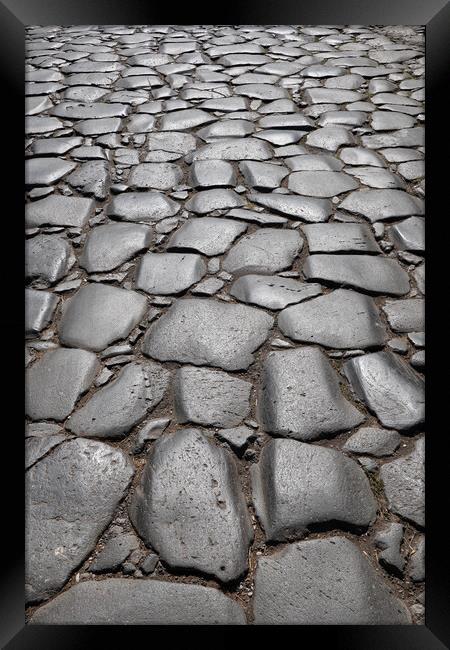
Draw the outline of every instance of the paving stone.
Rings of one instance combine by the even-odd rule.
[[[249,398],[252,387],[250,383],[226,374],[220,371],[184,366],[176,372],[174,380],[174,403],[177,420],[181,423],[192,422],[196,424],[219,427],[230,427],[240,424],[248,414],[250,409]]]
[[[332,212],[332,202],[326,199],[309,198],[286,194],[262,193],[250,193],[247,198],[253,202],[290,217],[313,223],[326,221]]]
[[[102,573],[106,572],[111,573],[118,569],[123,562],[127,559],[131,552],[139,547],[139,542],[136,536],[132,533],[118,535],[107,541],[104,547],[97,556],[91,565],[89,570],[94,573]]]
[[[293,171],[339,171],[344,167],[343,163],[333,156],[328,154],[304,154],[291,157],[286,160],[287,166]]]
[[[194,188],[198,188],[224,186],[235,186],[237,177],[232,164],[224,160],[197,160],[192,163],[190,170],[190,182]]]
[[[77,188],[82,194],[93,195],[100,200],[107,199],[109,182],[110,178],[109,173],[109,166],[105,161],[97,160],[93,160],[82,164],[65,179],[73,187]]]
[[[293,279],[276,276],[265,276],[250,274],[239,277],[233,284],[230,290],[230,295],[245,303],[254,304],[268,309],[275,310],[283,309],[289,305],[301,302],[312,297],[319,295],[321,291],[320,285],[312,283],[304,283]]]
[[[207,214],[217,209],[237,208],[243,206],[244,202],[240,196],[231,189],[211,189],[193,194],[191,198],[185,204],[186,209],[198,214]]]
[[[162,190],[166,190],[171,189],[180,184],[183,178],[183,174],[179,166],[169,163],[142,163],[133,168],[128,179],[129,185],[136,188],[145,189],[152,188]]]
[[[373,456],[380,457],[392,455],[400,445],[401,440],[400,436],[397,432],[374,427],[363,427],[350,436],[343,447],[343,451],[348,451],[359,454],[369,454]]]
[[[424,263],[417,267],[413,273],[413,275],[420,292],[424,295],[425,295],[425,263]]]
[[[26,546],[26,589],[27,601],[37,602],[46,599],[60,589],[73,572],[95,547],[98,538],[111,520],[116,507],[126,493],[134,471],[131,463],[123,452],[100,442],[75,439],[62,444],[31,468],[26,475],[27,491]]]
[[[423,527],[425,523],[424,480],[424,461],[425,449],[424,440],[422,436],[415,444],[414,450],[410,454],[401,457],[383,465],[380,470],[380,478],[383,484],[389,508],[392,512],[417,525]]]
[[[36,157],[25,161],[25,183],[27,187],[40,186],[45,186],[52,185],[58,182],[61,178],[65,176],[76,167],[76,163],[67,161],[59,158],[41,157]]]
[[[223,261],[222,268],[227,271],[236,275],[253,272],[271,274],[289,268],[302,248],[304,242],[297,231],[271,228],[263,228],[241,238],[230,250]]]
[[[422,252],[425,250],[425,226],[424,219],[419,217],[411,217],[395,224],[390,229],[390,235],[398,249],[407,251]]]
[[[25,242],[25,273],[27,278],[36,278],[42,281],[52,284],[66,275],[68,271],[75,261],[71,245],[68,241],[59,236],[39,235],[30,239]]]
[[[362,215],[373,223],[377,221],[398,217],[416,215],[420,215],[424,213],[424,209],[423,202],[416,197],[412,196],[401,190],[389,189],[374,189],[369,190],[363,189],[351,193],[341,202],[339,207],[348,211]]]
[[[357,463],[336,450],[312,445],[292,440],[271,440],[262,450],[259,463],[251,467],[253,497],[257,514],[262,524],[267,540],[272,541],[283,541],[303,536],[310,527],[318,524],[332,526],[348,525],[360,528],[368,527],[376,518],[377,505],[368,480],[364,472]]]
[[[364,255],[339,255],[315,254],[306,258],[303,268],[303,272],[307,280],[329,283],[333,285],[355,287],[375,294],[402,295],[408,293],[410,287],[407,274],[396,261],[389,258]]]
[[[358,183],[350,176],[342,172],[326,171],[299,171],[290,174],[288,181],[288,188],[298,194],[309,196],[322,197],[326,198],[335,196],[352,190],[358,187]]]
[[[34,420],[50,419],[60,421],[64,420],[71,412],[80,395],[87,391],[92,383],[99,369],[99,365],[94,354],[83,350],[59,348],[47,352],[26,371],[26,389],[25,398],[27,415]]]
[[[365,295],[356,292],[343,289],[338,289],[327,294],[285,309],[281,312],[278,318],[278,328],[287,336],[295,341],[299,341],[307,343],[316,343],[330,348],[345,349],[353,348],[362,349],[382,346],[386,339],[386,332],[373,299]]]
[[[215,120],[215,117],[209,113],[200,109],[193,108],[191,109],[170,112],[163,116],[160,121],[160,130],[165,131],[181,131],[186,129],[190,129]]]
[[[425,367],[425,352],[426,351],[422,350],[412,355],[410,362],[413,367],[422,372],[424,371]]]
[[[125,578],[111,578],[99,581],[87,581],[77,584],[35,612],[29,623],[34,624],[55,624],[62,623],[76,625],[98,624],[131,625],[238,625],[245,624],[244,611],[237,602],[226,596],[217,589],[194,584],[187,584],[156,580],[132,580]]]
[[[407,570],[409,576],[413,582],[423,582],[425,578],[425,535],[419,535],[414,544],[413,552],[409,559]]]
[[[35,139],[32,144],[31,149],[36,156],[57,155],[63,155],[76,147],[81,145],[84,139],[80,137],[69,137],[67,138],[59,137],[55,138]]]
[[[393,331],[404,333],[405,332],[423,331],[425,326],[425,303],[424,299],[416,298],[401,300],[387,301],[382,308],[385,313],[390,326]]]
[[[344,364],[343,369],[346,376],[349,380],[357,397],[364,401],[369,409],[374,412],[384,426],[401,430],[407,430],[422,424],[424,420],[424,381],[407,366],[398,356],[386,351],[382,351],[353,358]]]
[[[149,248],[152,242],[153,234],[151,227],[139,224],[118,223],[98,226],[90,231],[86,239],[81,256],[78,263],[90,273],[95,272],[109,271],[119,266],[134,256],[138,252]]]
[[[254,161],[244,161],[239,164],[239,168],[245,179],[248,185],[257,189],[273,189],[279,187],[283,178],[289,173],[289,169],[282,165],[278,165]]]
[[[43,437],[35,436],[26,438],[25,443],[25,469],[28,469],[32,466],[50,451],[63,442],[68,439],[65,434],[56,434],[54,435],[48,435]]]
[[[322,88],[307,88],[303,94],[307,103],[316,104],[328,103],[341,104],[358,101],[362,97],[360,93],[350,90]],[[342,75],[343,70],[339,71]],[[332,67],[335,71],[336,67]]]
[[[339,152],[339,156],[344,163],[348,165],[367,165],[377,167],[384,167],[385,164],[382,158],[374,152],[363,147],[358,147],[345,147]]]
[[[79,120],[118,117],[125,117],[130,111],[130,107],[124,104],[116,103],[108,103],[98,102],[88,103],[65,101],[61,101],[51,110],[51,114],[66,119],[72,120],[74,119]]]
[[[72,415],[65,428],[80,436],[119,439],[123,437],[150,412],[162,399],[167,388],[169,379],[169,372],[155,363],[147,362],[145,364],[131,363],[126,365],[120,372],[115,380],[99,390],[79,409]]]
[[[221,440],[225,440],[235,451],[240,452],[244,451],[250,441],[256,437],[254,430],[244,425],[243,426],[219,430],[217,435]]]
[[[273,318],[259,310],[242,305],[227,304],[208,299],[185,299],[177,301],[150,329],[145,336],[142,348],[143,353],[161,361],[170,360],[197,365],[209,365],[229,370],[246,369],[254,360],[253,353],[266,339],[273,324]]]
[[[153,445],[147,461],[141,483],[131,503],[130,512],[134,525],[144,540],[156,549],[162,560],[173,567],[198,570],[225,582],[238,578],[247,568],[248,547],[253,537],[253,533],[234,461],[230,453],[216,445],[195,429],[183,429],[173,433],[167,434]],[[180,519],[178,512],[184,512],[184,517]],[[176,520],[176,525],[170,522]]]
[[[202,278],[206,274],[207,268],[200,255],[185,253],[150,253],[145,254],[141,259],[136,275],[136,288],[147,293],[163,295],[180,293]]]
[[[378,556],[379,562],[386,568],[391,571],[402,572],[405,564],[405,560],[401,554],[400,547],[403,537],[404,528],[401,523],[393,522],[385,526],[382,530],[378,532],[374,539],[375,544],[381,551]]]
[[[107,214],[111,217],[125,221],[135,221],[149,223],[157,222],[167,217],[171,217],[178,213],[180,209],[180,205],[175,201],[171,199],[159,192],[127,192],[114,196],[107,207]]]
[[[199,253],[209,256],[213,256],[220,255],[228,249],[235,239],[246,231],[247,225],[228,219],[211,217],[204,217],[202,218],[190,219],[171,236],[167,246],[168,250],[193,250]]]
[[[64,304],[62,317],[59,326],[59,332],[60,340],[63,344],[74,347],[83,347],[90,350],[98,351],[103,349],[115,341],[126,337],[131,331],[144,317],[147,306],[147,301],[145,297],[135,292],[108,286],[100,283],[84,285],[75,295]]]
[[[312,440],[352,428],[365,420],[364,415],[345,399],[340,389],[338,377],[323,353],[318,348],[303,347],[299,349],[268,353],[263,365],[258,405],[261,421],[265,430],[272,433],[305,441]]]
[[[236,208],[228,211],[226,216],[263,225],[281,225],[288,222],[287,218],[267,213],[252,210]]]
[[[254,624],[329,624],[364,624],[403,624],[412,622],[406,607],[394,594],[388,582],[384,581],[354,543],[343,537],[335,536],[319,539],[309,540],[289,545],[267,557],[259,558],[255,578]]]
[[[351,132],[347,128],[336,126],[325,126],[309,133],[306,138],[306,142],[309,146],[336,152],[338,148],[344,145],[351,145],[355,143],[355,140]]]
[[[225,139],[199,147],[191,157],[192,161],[203,160],[266,160],[272,157],[272,150],[269,144],[256,138],[248,137],[244,138],[237,138]]]
[[[120,131],[122,120],[119,118],[103,118],[101,119],[91,119],[79,121],[74,124],[74,130],[84,136],[92,136],[113,133]]]
[[[405,189],[406,185],[402,179],[397,175],[385,169],[358,166],[358,167],[346,170],[348,174],[356,177],[360,182],[369,187],[381,189]]]
[[[38,334],[48,325],[52,318],[56,309],[58,302],[58,297],[54,294],[50,292],[31,289],[25,289],[25,333],[28,338]]]
[[[303,226],[302,230],[306,236],[310,253],[354,252],[380,253],[381,251],[375,239],[371,229],[368,225],[362,224],[345,223],[341,224],[335,223],[329,223],[325,224],[312,224]]]
[[[394,130],[412,127],[415,123],[415,119],[408,115],[402,113],[390,111],[374,111],[371,115],[371,127],[376,131]]]
[[[44,225],[57,226],[83,227],[91,216],[94,210],[95,204],[92,199],[57,195],[53,195],[43,199],[27,204],[25,208],[25,220],[28,227],[39,227]]]

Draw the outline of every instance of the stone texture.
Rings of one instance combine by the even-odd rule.
[[[215,256],[224,253],[238,236],[244,233],[248,229],[246,225],[229,219],[212,217],[204,217],[190,220],[174,233],[169,240],[167,248],[171,250],[192,250],[208,256]]]
[[[393,331],[402,333],[411,332],[424,331],[425,325],[425,303],[424,299],[418,298],[412,298],[399,301],[387,301],[382,308],[386,316],[390,326]]]
[[[90,273],[108,271],[112,270],[136,255],[136,253],[149,248],[152,242],[153,230],[147,225],[123,223],[125,224],[110,224],[98,226],[90,231],[84,245],[82,253],[79,258],[79,264]]]
[[[239,277],[230,288],[230,295],[245,303],[257,305],[268,309],[275,310],[283,309],[291,304],[299,303],[312,297],[319,295],[321,291],[320,285],[312,283],[304,283],[294,279],[277,276],[265,276],[250,274]]]
[[[45,291],[39,291],[32,289],[25,289],[25,333],[27,337],[32,337],[42,331],[48,325],[52,318],[58,303],[58,298],[55,294]]]
[[[401,439],[398,432],[374,427],[363,427],[349,437],[344,445],[342,450],[358,454],[367,454],[378,457],[392,455],[400,445]]]
[[[95,205],[93,199],[57,195],[53,195],[37,201],[27,204],[25,211],[25,219],[27,227],[39,227],[44,225],[55,226],[67,226],[81,228],[86,224],[94,209]]]
[[[178,213],[180,207],[178,203],[159,192],[127,192],[113,197],[107,208],[107,213],[111,217],[125,221],[156,222],[168,217],[173,216]]]
[[[262,273],[271,274],[289,268],[302,247],[303,241],[298,232],[284,229],[264,228],[243,237],[230,250],[223,261],[223,268],[227,271],[236,275],[241,275],[245,273]]]
[[[370,227],[366,224],[352,223],[333,223],[323,224],[308,224],[303,226],[302,230],[306,236],[310,253],[356,252],[375,253],[381,252]]]
[[[47,283],[52,284],[66,275],[68,271],[75,261],[71,245],[67,240],[62,237],[55,235],[39,235],[25,242],[25,273],[27,278],[35,278]]]
[[[339,207],[353,213],[361,215],[373,223],[379,221],[389,219],[395,217],[408,217],[412,215],[420,215],[424,214],[424,206],[422,200],[403,191],[394,189],[361,189],[351,193],[341,202]]]
[[[185,253],[148,253],[141,258],[136,277],[136,288],[151,294],[167,295],[180,293],[202,278],[206,272],[206,266],[200,255]]]

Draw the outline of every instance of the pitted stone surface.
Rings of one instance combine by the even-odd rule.
[[[320,447],[292,440],[277,439],[269,442],[263,449],[258,464],[252,466],[253,496],[257,513],[269,541],[286,541],[292,536],[302,536],[311,525],[317,524],[334,526],[334,522],[361,527],[367,527],[375,520],[377,505],[365,473],[358,464],[337,450]]]
[[[343,450],[359,454],[367,454],[378,457],[392,455],[399,446],[401,441],[400,436],[398,432],[374,427],[362,427],[349,438],[343,447]]]
[[[418,298],[413,298],[400,301],[387,301],[382,309],[385,313],[390,326],[393,331],[402,333],[407,332],[413,332],[424,331],[425,325],[425,303],[424,299]]]
[[[111,447],[101,442],[76,439],[62,444],[31,468],[26,475],[27,491],[26,554],[26,601],[42,601],[55,593],[67,580],[74,569],[84,560],[94,547],[98,538],[110,521],[117,505],[126,492],[134,472],[132,464],[123,451]]]
[[[25,289],[25,335],[31,337],[39,333],[48,325],[52,318],[58,303],[58,298],[56,295],[46,291],[39,291],[32,289]]]
[[[401,430],[405,430],[418,426],[424,422],[424,382],[420,377],[395,355],[390,352],[383,351],[357,357],[346,362],[343,368],[345,373],[351,384],[356,395],[365,402],[368,408],[376,414],[381,423],[385,426]]]
[[[156,222],[168,217],[174,216],[178,212],[180,208],[179,204],[175,201],[158,192],[130,192],[115,196],[107,207],[107,213],[111,217],[126,221],[151,222]]]
[[[57,195],[53,195],[37,201],[27,204],[25,211],[25,219],[28,227],[39,227],[44,225],[55,226],[61,226],[82,227],[86,224],[94,209],[95,204],[92,199]]]
[[[72,265],[75,261],[71,245],[67,240],[57,235],[39,235],[25,242],[25,272],[27,278],[37,278],[42,281],[52,284],[66,275]]]
[[[143,163],[133,168],[128,180],[130,186],[141,189],[148,189],[167,190],[172,188],[181,183],[183,176],[181,169],[177,165],[170,163]]]
[[[82,253],[78,263],[90,273],[96,272],[109,271],[115,268],[132,257],[137,253],[150,247],[153,233],[152,229],[146,225],[136,224],[122,224],[118,223],[99,226],[91,230],[84,245]]]
[[[216,589],[194,584],[184,584],[158,580],[131,580],[124,578],[110,578],[100,581],[88,581],[74,586],[47,604],[37,610],[30,621],[31,624],[108,625],[238,625],[245,624],[245,615],[239,604]]]
[[[262,371],[261,386],[258,403],[261,421],[266,431],[280,435],[305,441],[312,440],[358,426],[365,419],[364,415],[345,399],[340,389],[338,376],[325,356],[318,348],[303,347],[299,349],[280,352],[271,352],[265,359]]]
[[[342,349],[354,348],[363,349],[383,345],[387,337],[386,332],[373,299],[365,295],[356,292],[343,289],[339,289],[310,300],[306,303],[286,308],[279,314],[278,325],[281,331],[292,340],[308,343],[317,343],[326,347]]]
[[[424,214],[424,206],[422,200],[403,191],[394,189],[362,189],[351,193],[341,202],[339,207],[353,213],[361,215],[373,223],[379,221],[389,219],[395,217],[408,217],[414,215],[420,215]]]
[[[350,625],[391,624],[403,624],[412,622],[406,607],[394,594],[387,584],[353,542],[343,537],[336,537],[308,540],[288,546],[268,557],[259,559],[255,579],[255,624],[346,624]]]
[[[254,360],[253,352],[265,341],[273,324],[273,318],[260,310],[242,305],[225,304],[209,299],[185,299],[176,302],[149,330],[145,337],[142,350],[145,354],[161,361],[171,360],[186,363],[215,366],[228,370],[246,369]]]
[[[298,194],[323,198],[332,197],[353,190],[358,187],[358,183],[350,176],[342,172],[332,171],[324,171],[316,170],[314,171],[298,171],[290,174],[288,184],[289,189]]]
[[[244,202],[240,196],[237,193],[230,189],[210,189],[194,194],[186,203],[186,209],[198,214],[207,214],[217,209],[236,208],[243,206]]]
[[[177,371],[174,378],[174,403],[177,420],[181,423],[192,422],[196,424],[220,427],[230,427],[240,424],[248,414],[250,409],[249,398],[252,387],[250,383],[220,371],[184,366]]]
[[[148,253],[142,257],[136,276],[136,288],[146,292],[146,293],[163,295],[180,293],[202,278],[206,272],[206,265],[199,255],[188,253]]]
[[[158,364],[149,362],[143,364],[131,363],[125,366],[114,381],[98,391],[79,409],[74,412],[65,428],[81,436],[87,436],[99,438],[122,438],[133,427],[138,423],[161,401],[167,388],[169,379],[169,372]]]
[[[59,335],[62,343],[72,347],[81,347],[91,350],[98,351],[104,349],[109,344],[119,339],[125,338],[133,328],[144,316],[147,305],[145,297],[135,292],[117,288],[98,283],[85,285],[70,299],[64,304],[64,311],[59,326]]]
[[[277,276],[265,276],[249,274],[240,277],[233,284],[230,290],[230,294],[242,302],[257,305],[268,309],[275,310],[283,309],[289,305],[294,304],[318,295],[322,292],[320,285],[312,283],[304,283],[294,279]]]
[[[356,252],[375,253],[380,253],[381,251],[369,226],[365,224],[349,223],[328,223],[326,224],[308,224],[303,226],[302,230],[306,236],[310,253]]]
[[[168,249],[173,250],[183,249],[196,251],[207,256],[216,256],[224,253],[238,236],[244,233],[248,229],[246,225],[229,219],[210,217],[204,217],[190,220],[186,223],[172,235],[168,244]]]
[[[141,485],[136,492],[130,508],[130,512],[134,525],[144,540],[157,550],[161,558],[171,566],[180,568],[200,570],[224,582],[238,578],[247,569],[247,552],[253,533],[233,458],[229,453],[217,446],[195,429],[185,429],[165,436],[154,444],[145,467]]]
[[[297,231],[268,228],[264,228],[243,237],[230,249],[223,262],[223,268],[227,271],[236,275],[253,272],[270,274],[289,268],[303,246],[303,241]]]
[[[287,194],[261,193],[252,193],[248,195],[250,201],[274,211],[290,217],[308,222],[325,222],[332,213],[332,203],[327,199],[322,199],[296,196]]]

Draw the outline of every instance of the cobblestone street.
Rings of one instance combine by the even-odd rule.
[[[27,622],[43,624],[305,624],[424,624],[424,422],[425,328],[424,31],[422,27],[340,26],[88,26],[26,28],[26,225],[26,572]]]

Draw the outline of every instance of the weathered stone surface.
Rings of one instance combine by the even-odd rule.
[[[223,218],[207,217],[202,218],[191,219],[173,234],[169,241],[167,246],[168,250],[173,250],[182,249],[193,250],[208,256],[215,256],[224,253],[238,236],[246,232],[247,226],[232,220]]]
[[[184,429],[164,436],[153,445],[144,472],[141,485],[136,492],[131,505],[130,512],[134,525],[144,540],[157,550],[161,558],[171,566],[185,569],[198,570],[211,575],[224,582],[238,578],[247,569],[247,552],[253,533],[233,458],[230,453],[217,446],[196,429]]]
[[[362,427],[348,439],[343,447],[343,450],[359,454],[368,454],[373,456],[380,457],[391,455],[399,447],[401,440],[400,436],[398,432],[374,427]]]
[[[334,171],[318,171],[298,171],[290,174],[288,182],[288,188],[294,192],[302,195],[327,198],[335,196],[348,191],[353,190],[358,187],[358,183],[350,176],[342,172]]]
[[[144,316],[147,304],[145,297],[134,292],[98,283],[84,285],[75,295],[64,304],[62,317],[59,324],[59,332],[60,340],[63,344],[73,347],[81,347],[98,352],[114,341],[125,338]]]
[[[364,472],[357,463],[336,450],[312,445],[292,440],[272,440],[263,448],[258,465],[252,465],[252,479],[253,497],[257,513],[265,532],[266,538],[271,541],[285,541],[295,536],[302,536],[312,525],[319,524],[335,527],[335,523],[360,527],[367,527],[375,520],[377,505],[368,480]]]
[[[376,414],[381,423],[385,426],[401,430],[406,430],[422,424],[424,420],[424,381],[406,365],[398,356],[386,351],[382,351],[357,357],[346,362],[343,367],[345,373],[351,384],[356,395],[365,402],[368,408]]]
[[[144,364],[130,363],[125,366],[114,381],[98,391],[79,409],[71,417],[65,428],[81,436],[87,436],[99,438],[122,438],[137,424],[161,401],[167,388],[170,373],[156,363],[148,362]]]
[[[353,223],[333,223],[323,224],[308,224],[303,226],[302,230],[306,236],[310,253],[354,252],[380,253],[381,251],[375,239],[370,226],[365,224]]]
[[[27,337],[31,337],[39,333],[48,325],[52,318],[58,303],[58,296],[52,293],[45,291],[39,291],[32,289],[25,289],[25,333]]]
[[[423,331],[425,327],[425,303],[424,299],[418,298],[412,298],[403,300],[387,301],[382,308],[386,316],[390,326],[393,331],[402,333],[407,332],[414,332]]]
[[[203,160],[266,160],[272,157],[272,149],[268,143],[251,137],[239,138],[225,139],[199,147],[192,156],[192,161]]]
[[[285,194],[263,193],[250,193],[247,198],[256,204],[261,205],[277,212],[287,215],[292,218],[314,223],[326,221],[332,212],[332,205],[330,200],[326,199],[311,198]]]
[[[396,261],[389,258],[383,257],[360,255],[338,255],[316,254],[306,258],[303,268],[304,275],[309,280],[329,283],[333,285],[355,287],[375,294],[402,295],[408,293],[410,287],[408,275]]]
[[[52,185],[58,182],[61,178],[65,176],[76,167],[76,163],[67,161],[59,158],[36,157],[25,161],[25,184],[30,187],[37,186],[45,186]]]
[[[391,571],[402,572],[405,564],[405,560],[401,554],[400,547],[403,537],[404,528],[401,523],[392,522],[378,532],[374,539],[375,544],[381,551],[378,556],[379,562],[386,568]]]
[[[425,249],[425,223],[423,218],[415,217],[411,217],[392,226],[390,230],[390,235],[398,249],[403,250],[417,252],[423,252]]]
[[[48,352],[26,370],[26,389],[25,393],[26,413],[31,419],[36,420],[50,419],[60,421],[64,420],[71,412],[78,398],[89,389],[99,368],[99,364],[94,353],[83,350],[59,348]]]
[[[87,103],[64,101],[58,104],[51,110],[51,114],[66,119],[92,119],[116,117],[125,117],[130,111],[130,107],[124,104],[114,103],[105,103],[101,102]]]
[[[246,448],[249,441],[257,436],[254,430],[244,425],[227,429],[222,429],[216,434],[219,438],[226,441],[232,448],[238,452],[242,452]]]
[[[288,168],[282,165],[277,165],[270,163],[266,163],[255,161],[244,161],[239,164],[239,168],[241,172],[250,186],[259,189],[273,189],[279,187],[283,178],[289,173]]]
[[[245,615],[239,604],[223,594],[217,589],[194,584],[187,584],[156,580],[131,580],[124,578],[110,578],[102,581],[87,581],[74,586],[47,604],[37,610],[30,621],[32,624],[109,625],[236,625],[245,624]]]
[[[26,547],[26,592],[28,601],[39,601],[47,598],[58,590],[67,580],[74,569],[84,560],[94,547],[98,538],[110,521],[116,507],[126,492],[134,472],[133,466],[122,451],[99,442],[76,439],[62,444],[31,468],[26,475],[27,490]]]
[[[190,170],[190,181],[193,187],[199,188],[223,186],[236,186],[236,173],[231,163],[224,160],[197,160],[192,163]]]
[[[174,216],[180,210],[180,205],[175,201],[167,197],[163,193],[156,192],[136,192],[124,193],[114,196],[107,208],[107,212],[109,216],[125,221],[157,222],[167,217]]]
[[[67,177],[66,181],[72,186],[80,190],[83,194],[94,195],[97,199],[102,200],[106,198],[108,193],[109,179],[109,166],[104,160],[94,160],[86,162],[81,165]]]
[[[56,226],[61,226],[82,227],[86,224],[94,209],[95,205],[94,201],[91,199],[58,195],[53,195],[37,201],[27,204],[25,210],[25,220],[28,227],[37,227],[45,225]]]
[[[331,348],[346,349],[350,348],[363,349],[383,345],[386,339],[386,332],[373,299],[357,292],[342,289],[333,291],[325,295],[310,300],[306,303],[286,308],[280,314],[278,318],[278,326],[285,335],[294,340],[309,343],[317,343]]]
[[[220,371],[184,366],[176,372],[174,380],[174,405],[178,422],[184,423],[189,422],[218,427],[230,427],[240,424],[248,414],[250,409],[249,398],[252,387],[250,383]]]
[[[383,465],[380,470],[380,477],[382,481],[390,510],[407,520],[421,527],[425,526],[425,496],[424,491],[425,487],[424,474],[425,440],[422,436],[416,443],[412,452],[406,455]]]
[[[263,228],[243,237],[230,249],[223,262],[223,269],[236,275],[253,272],[271,274],[289,268],[302,248],[303,241],[298,232],[293,230]]]
[[[109,540],[91,565],[89,570],[95,573],[112,572],[118,569],[123,562],[127,559],[131,552],[139,547],[139,542],[136,536],[132,533],[118,535]]]
[[[208,365],[230,370],[246,369],[254,360],[253,353],[266,339],[273,324],[273,318],[259,310],[242,305],[227,304],[208,299],[184,299],[176,302],[148,331],[144,340],[142,350],[145,354],[162,361],[170,360],[197,365]]]
[[[181,183],[183,177],[183,173],[179,166],[171,163],[141,163],[132,169],[128,181],[130,186],[141,189],[153,188],[159,190],[167,190],[172,188]]]
[[[67,240],[62,237],[53,235],[39,235],[30,239],[25,242],[25,273],[27,278],[36,278],[47,283],[52,284],[66,275],[68,271],[75,261],[71,245]]]
[[[343,537],[336,537],[308,540],[288,546],[270,556],[259,559],[255,579],[255,624],[313,624],[336,625],[404,624],[412,622],[406,607],[393,593],[354,543]]]
[[[147,249],[151,245],[153,232],[149,226],[138,224],[107,224],[95,228],[90,231],[84,245],[82,253],[78,263],[90,273],[112,270],[135,255],[139,251]]]
[[[268,432],[305,441],[312,440],[358,426],[365,418],[363,414],[344,398],[340,390],[338,376],[323,353],[318,348],[303,347],[299,349],[279,352],[271,352],[264,361],[261,379],[261,387],[258,402],[260,417],[264,428]]]
[[[322,292],[320,285],[312,283],[304,283],[294,279],[277,276],[265,276],[249,274],[240,277],[233,284],[230,290],[230,294],[242,302],[253,304],[272,310],[276,310],[283,309],[289,305],[294,304],[318,295]]]
[[[215,120],[215,117],[209,113],[199,109],[192,108],[192,109],[177,111],[173,111],[163,116],[160,121],[160,129],[163,131],[176,131],[190,129]]]
[[[309,133],[306,138],[306,142],[309,146],[327,150],[330,151],[337,151],[337,149],[344,145],[351,145],[355,143],[355,140],[350,130],[346,128],[337,126],[325,126]]]
[[[422,582],[425,578],[425,535],[419,535],[414,546],[413,552],[410,557],[407,570],[409,577],[415,582]]]
[[[205,274],[207,269],[205,264],[200,255],[185,253],[147,253],[141,259],[136,276],[136,288],[151,294],[167,295],[180,293],[202,278]]]
[[[394,189],[363,189],[352,192],[341,202],[339,207],[353,213],[361,215],[371,221],[372,223],[390,218],[424,214],[424,206],[422,200],[403,191]]]
[[[237,193],[230,189],[211,189],[196,193],[185,203],[186,209],[198,214],[207,214],[217,209],[236,208],[241,207],[245,203]]]

